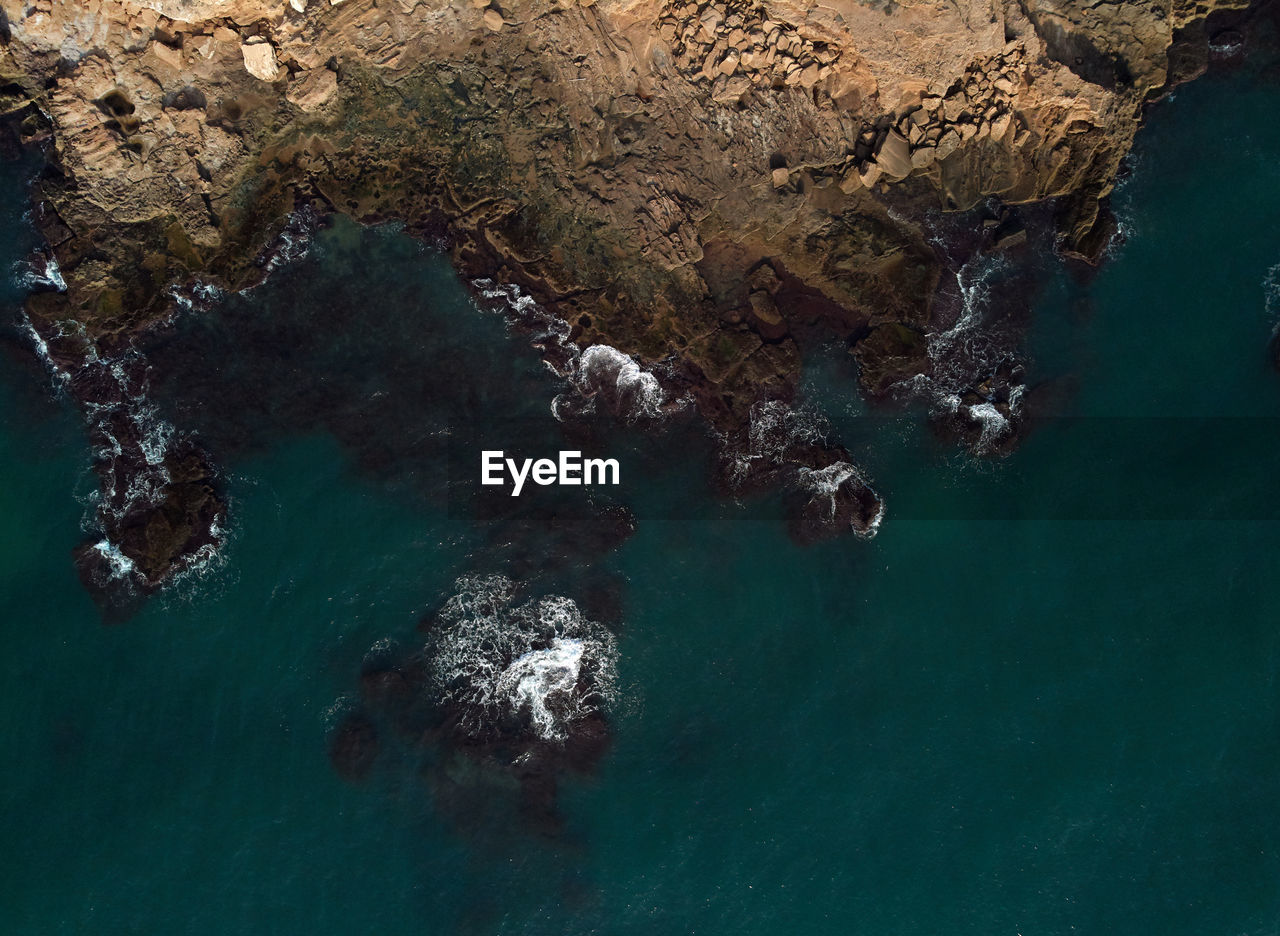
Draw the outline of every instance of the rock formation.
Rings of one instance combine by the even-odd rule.
[[[817,332],[849,340],[873,394],[921,366],[924,337],[939,327],[937,294],[943,263],[920,220],[928,213],[965,210],[994,199],[1009,206],[1052,199],[1064,250],[1095,259],[1110,237],[1103,206],[1149,99],[1196,71],[1205,16],[1248,0],[1151,0],[1101,4],[1075,0],[825,0],[817,3],[636,0],[101,0],[0,0],[0,107],[26,140],[44,144],[51,162],[37,185],[38,218],[67,288],[33,295],[27,313],[53,359],[69,367],[122,347],[196,289],[239,289],[266,274],[268,251],[298,208],[344,212],[362,220],[393,219],[448,246],[462,273],[517,285],[570,324],[579,345],[606,344],[644,360],[668,359],[682,370],[703,413],[723,431],[742,429],[759,400],[786,397],[795,386],[805,335]]]

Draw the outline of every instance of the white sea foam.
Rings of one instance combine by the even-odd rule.
[[[294,215],[289,220],[270,249],[271,251],[264,266],[264,270],[268,275],[281,267],[304,258],[310,248],[312,240],[309,219]]]
[[[974,453],[988,453],[1014,429],[1014,422],[1021,414],[1022,389],[1020,385],[1010,387],[1008,405],[1012,419],[1001,413],[991,401],[963,405],[960,396],[1003,367],[1013,367],[1015,360],[1012,351],[991,335],[985,321],[994,293],[995,283],[1008,266],[1008,260],[1001,254],[978,254],[955,272],[955,285],[961,304],[956,320],[949,328],[928,334],[926,349],[930,364],[930,374],[918,374],[894,386],[897,395],[926,400],[936,415],[959,415],[981,425],[980,437],[973,445]]]
[[[201,593],[189,588],[179,589],[178,586],[205,580],[211,573],[224,567],[227,561],[227,551],[228,535],[216,519],[210,524],[209,533],[212,541],[203,545],[188,555],[180,568],[171,575],[167,589],[170,595],[177,594],[190,601]]]
[[[570,338],[571,328],[567,322],[545,310],[515,285],[498,283],[482,277],[471,282],[482,298],[498,302],[504,309],[508,319],[530,333],[531,344],[543,353],[544,361],[551,371],[568,382],[571,389],[568,394],[557,395],[551,402],[551,412],[559,422],[576,413],[595,411],[597,401],[603,400],[606,407],[621,420],[632,422],[641,419],[659,419],[687,406],[692,401],[687,397],[674,399],[664,389],[654,369],[643,366],[630,356],[609,345],[595,344],[581,351]]]
[[[631,421],[641,418],[657,418],[662,417],[667,400],[657,378],[650,372],[642,368],[630,357],[609,345],[591,345],[580,354],[573,382],[587,398],[603,397],[610,408],[622,418]]]
[[[50,372],[54,379],[56,388],[64,388],[71,381],[71,374],[52,358],[48,344],[36,328],[25,311],[21,314],[20,323],[20,329],[31,341],[37,356]]]
[[[131,577],[136,571],[136,567],[133,561],[119,549],[117,545],[104,538],[94,544],[93,549],[105,559],[110,573],[110,581],[116,581]]]
[[[201,282],[196,282],[192,287],[192,294],[198,299],[205,302],[214,302],[222,298],[224,294],[220,288],[215,285]]]
[[[57,338],[79,338],[80,371],[96,367],[114,383],[120,395],[107,394],[108,402],[83,401],[84,418],[94,431],[93,457],[99,464],[99,488],[86,496],[77,495],[90,510],[81,525],[86,531],[103,537],[92,546],[105,560],[113,581],[129,578],[138,572],[133,562],[104,534],[111,521],[162,502],[170,477],[166,462],[179,436],[174,426],[160,416],[157,407],[147,398],[147,367],[136,351],[127,350],[113,359],[104,359],[82,323],[67,320],[54,326]],[[41,254],[17,268],[18,281],[29,288],[43,287],[66,291],[66,285],[55,258]],[[31,342],[37,356],[51,372],[56,389],[66,389],[76,374],[65,364],[54,359],[47,341],[24,311],[18,325]],[[226,537],[216,521],[209,527],[212,541],[186,556],[175,579],[202,575],[220,561]],[[132,423],[136,460],[125,468],[120,464],[129,454],[117,431],[120,417]],[[202,302],[210,302],[222,296],[217,287],[197,282],[189,292]],[[171,290],[179,308],[191,308],[190,298]],[[296,237],[285,246],[291,249],[301,246]],[[126,478],[127,486],[122,492],[118,484]]]
[[[796,408],[777,400],[756,402],[749,411],[745,445],[733,450],[728,476],[731,486],[737,487],[745,481],[753,469],[761,465],[778,466],[786,461],[788,453],[800,446],[818,444],[824,440],[829,430],[825,418],[818,412],[806,407]],[[721,442],[727,446],[730,442],[726,439]]]
[[[1009,421],[990,401],[966,407],[969,418],[978,421],[981,426],[980,437],[976,446],[979,451],[988,451],[1009,431]]]
[[[175,435],[174,425],[159,417],[155,405],[150,403],[143,403],[131,413],[131,417],[139,433],[139,446],[148,465],[155,466],[162,465],[168,454]]]
[[[359,709],[359,701],[357,696],[350,694],[344,694],[335,699],[321,714],[321,723],[326,731],[330,731],[336,728],[347,715]]]
[[[103,534],[113,521],[162,502],[171,479],[166,462],[180,436],[174,426],[159,415],[158,408],[148,399],[145,364],[134,351],[127,351],[113,359],[102,359],[94,343],[86,339],[82,368],[96,368],[116,386],[119,396],[108,395],[108,402],[85,401],[82,406],[85,420],[93,428],[93,457],[99,464],[100,488],[84,499],[91,513],[81,525],[88,531]],[[215,521],[210,530],[212,541],[184,558],[181,575],[200,575],[218,561],[226,537]],[[72,381],[72,371],[52,358],[48,345],[25,313],[21,321],[22,330],[30,337],[37,355],[52,372],[57,387],[65,387]],[[137,571],[130,559],[105,535],[92,547],[105,558],[113,580],[122,579]],[[62,325],[58,329],[58,337],[83,336],[83,326]],[[132,424],[131,442],[123,442],[117,430],[121,419]],[[128,446],[133,446],[134,460],[127,466],[121,461],[129,456]],[[122,491],[119,485],[123,480],[128,484]]]
[[[804,467],[800,469],[801,484],[811,492],[811,500],[824,504],[827,522],[835,522],[837,510],[837,501],[841,488],[847,484],[857,488],[870,487],[868,480],[858,467],[847,461],[839,461],[820,469]],[[868,539],[874,537],[879,531],[885,512],[884,499],[877,498],[878,505],[874,516],[865,530],[854,528],[854,533]]]
[[[561,715],[557,708],[557,700],[573,698],[577,692],[585,646],[582,640],[554,637],[550,647],[530,651],[513,661],[500,676],[497,690],[500,695],[511,700],[513,708],[528,710],[536,733],[546,739],[560,739],[568,735],[560,722]]]
[[[55,257],[41,253],[17,265],[16,276],[18,284],[27,289],[51,289],[59,293],[66,292],[67,286]]]
[[[539,306],[536,301],[513,284],[501,284],[489,278],[480,278],[472,281],[472,285],[484,299],[497,302],[510,322],[518,324],[530,334],[530,343],[544,354],[544,361],[550,370],[559,377],[569,379],[575,371],[579,352],[577,347],[570,339],[571,328],[568,323]]]
[[[440,700],[462,706],[461,725],[468,732],[479,735],[515,717],[527,719],[531,730],[542,739],[561,742],[567,739],[578,721],[611,701],[614,690],[617,654],[615,637],[604,626],[586,619],[571,599],[555,596],[515,605],[516,585],[504,576],[472,576],[458,580],[455,594],[446,602],[437,619],[438,629],[428,646],[432,683]]]

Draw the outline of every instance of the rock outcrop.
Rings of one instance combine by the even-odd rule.
[[[172,314],[176,295],[198,288],[238,289],[265,275],[265,251],[300,206],[405,222],[409,230],[447,244],[463,273],[518,285],[573,326],[572,338],[682,367],[703,413],[724,429],[740,428],[759,399],[786,397],[794,387],[806,335],[817,332],[849,339],[876,393],[884,375],[919,359],[924,335],[939,327],[935,299],[944,262],[919,220],[930,213],[1055,199],[1063,249],[1096,258],[1110,235],[1103,206],[1149,100],[1190,70],[1177,56],[1179,38],[1216,9],[1243,7],[1247,0],[1104,3],[1058,0],[748,2],[716,0],[471,0],[2,0],[0,107],[28,141],[44,142],[51,165],[38,184],[39,220],[67,289],[33,296],[27,314],[55,358],[69,364],[127,344],[138,331]]]

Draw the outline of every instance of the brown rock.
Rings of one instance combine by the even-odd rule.
[[[943,160],[957,150],[961,144],[961,137],[953,130],[947,130],[941,135],[936,146],[936,156],[939,161]]]
[[[67,292],[32,297],[32,319],[74,323],[95,339],[122,341],[171,311],[170,286],[199,279],[238,289],[262,273],[255,260],[290,212],[314,193],[356,217],[437,218],[455,239],[454,258],[467,274],[502,271],[542,295],[572,297],[549,307],[628,353],[710,362],[696,391],[718,428],[730,430],[763,387],[786,393],[799,373],[799,352],[780,342],[760,349],[756,332],[719,330],[718,308],[740,304],[742,276],[767,255],[787,269],[788,295],[807,295],[846,336],[892,320],[927,333],[939,268],[909,210],[889,215],[858,187],[878,192],[928,158],[945,159],[948,172],[921,172],[913,205],[938,199],[963,210],[996,193],[1009,202],[1062,199],[1064,247],[1093,255],[1105,232],[1095,194],[1110,190],[1151,93],[1179,70],[1168,54],[1174,36],[1237,0],[1169,4],[1051,1],[1021,4],[903,2],[887,17],[863,4],[775,5],[767,22],[757,6],[599,4],[587,15],[557,15],[535,5],[509,7],[518,24],[464,2],[426,5],[418,0],[307,5],[301,14],[285,0],[12,0],[2,24],[6,80],[31,98],[58,161],[58,178],[36,183]],[[831,167],[802,198],[759,198],[768,191],[754,173],[792,145],[801,164]],[[777,82],[819,93],[748,92],[744,72],[761,56]],[[572,237],[555,237],[553,250],[532,233],[530,219],[591,219]],[[928,120],[911,113],[904,133],[889,130],[918,95]],[[71,69],[59,64],[68,48],[93,51]],[[960,146],[980,133],[975,117],[989,122],[981,150]],[[832,224],[837,212],[851,212],[874,226]],[[736,31],[737,71],[720,73]],[[578,10],[592,1],[553,0],[549,7]],[[945,102],[936,92],[959,86],[970,92]],[[342,89],[323,63],[341,61]]]
[[[929,146],[924,146],[918,148],[911,153],[911,166],[916,169],[922,169],[927,167],[936,161],[937,155],[935,147]]]
[[[754,291],[748,295],[748,321],[755,331],[766,341],[775,341],[784,337],[789,331],[787,324],[779,312],[773,299],[768,293],[761,291]]]
[[[912,169],[910,147],[907,139],[895,129],[890,131],[876,156],[876,162],[887,177],[894,180],[904,178],[909,175]]]
[[[713,100],[717,103],[723,105],[735,105],[740,104],[742,100],[751,90],[751,80],[744,76],[737,76],[730,79],[720,88],[713,93]]]
[[[245,70],[250,74],[263,81],[272,82],[279,76],[279,70],[274,47],[266,41],[259,40],[246,42],[241,44],[241,50]]]
[[[290,85],[286,95],[289,101],[308,113],[319,110],[336,95],[338,83],[336,74],[328,68],[320,68],[301,73]]]
[[[1006,113],[997,117],[991,124],[990,135],[993,140],[1003,141],[1012,125],[1012,119],[1010,114]]]
[[[150,49],[151,54],[160,62],[174,71],[180,71],[183,66],[183,51],[181,46],[175,47],[159,41],[152,41]]]
[[[944,100],[943,105],[943,112],[945,119],[949,122],[956,122],[969,112],[969,104],[966,98],[960,95],[955,95]]]

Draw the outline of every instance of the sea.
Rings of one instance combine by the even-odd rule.
[[[499,297],[480,301],[436,250],[390,227],[323,226],[261,286],[193,309],[148,344],[155,415],[216,453],[228,532],[218,553],[121,619],[105,616],[77,576],[72,549],[95,539],[96,481],[84,420],[40,358],[20,315],[36,239],[25,215],[31,161],[0,164],[3,335],[0,346],[0,738],[0,930],[12,934],[522,934],[866,934],[870,936],[1265,936],[1280,933],[1280,530],[1275,503],[1280,452],[1280,380],[1269,347],[1280,313],[1280,121],[1280,82],[1260,66],[1211,73],[1153,107],[1113,201],[1124,234],[1095,274],[1045,254],[1024,346],[1031,423],[1009,456],[979,455],[930,429],[926,405],[874,406],[860,398],[844,347],[812,353],[796,409],[844,444],[887,505],[878,534],[801,545],[788,532],[784,492],[732,494],[716,481],[720,443],[673,399],[660,418],[613,412],[561,421],[552,410],[573,391],[575,362],[552,371]],[[532,796],[501,750],[444,741],[441,729],[375,727],[356,764],[334,763],[341,727],[368,707],[370,660],[446,657],[417,691],[454,694],[476,723],[511,716],[591,668],[594,693],[582,703],[607,724],[607,740],[578,763],[548,768]],[[620,461],[618,486],[478,491],[481,448],[536,459],[569,448]],[[516,647],[520,671],[460,686],[457,666],[484,669],[503,640]],[[569,729],[544,710],[547,745]],[[975,300],[999,309],[999,277]],[[655,386],[628,374],[641,397]]]

